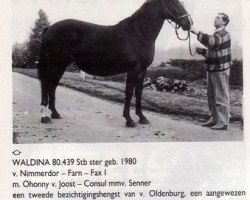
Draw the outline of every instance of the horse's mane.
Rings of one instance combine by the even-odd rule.
[[[130,16],[120,21],[119,23],[131,23],[133,22],[140,17],[144,15],[143,14],[146,12],[144,11],[148,9],[147,8],[152,0],[146,0],[139,9],[138,9]]]

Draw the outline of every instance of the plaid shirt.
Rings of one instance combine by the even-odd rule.
[[[207,49],[203,49],[202,55],[206,58],[205,61],[205,65],[206,71],[210,72],[214,72],[223,71],[231,67],[233,63],[232,64],[231,53],[231,39],[230,35],[226,30],[225,28],[221,28],[223,29],[219,29],[212,35],[205,34],[201,32],[200,31],[197,37],[200,42],[205,46],[207,47]]]

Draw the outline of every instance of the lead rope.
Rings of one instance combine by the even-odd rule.
[[[177,25],[176,27],[173,28],[175,28],[175,32],[178,39],[182,41],[187,41],[185,40],[189,39],[189,51],[191,56],[195,56],[197,54],[197,50],[196,49],[193,53],[191,47],[191,35],[189,30],[187,36],[187,37],[183,39],[184,38],[180,38],[178,31]]]
[[[178,31],[178,29],[175,29],[175,32],[178,39],[182,41],[185,41],[190,37],[189,32],[186,38],[180,38]]]
[[[197,53],[197,51],[196,48],[194,52],[192,52],[191,45],[191,36],[190,31],[188,31],[189,45],[189,51],[191,56],[195,56]]]

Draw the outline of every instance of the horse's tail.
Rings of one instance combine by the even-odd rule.
[[[46,70],[47,72],[46,67],[47,69],[46,64],[46,58],[44,46],[43,40],[46,33],[49,28],[50,27],[45,27],[42,31],[41,36],[42,34],[41,43],[39,58],[39,61],[37,69],[38,69],[38,73],[37,75],[40,81],[42,81],[46,79]]]

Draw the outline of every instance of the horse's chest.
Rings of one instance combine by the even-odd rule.
[[[154,54],[154,47],[153,45],[149,47],[146,47],[142,48],[141,52],[140,50],[140,59],[142,63],[142,65],[146,66],[146,67],[152,63],[153,62]]]

